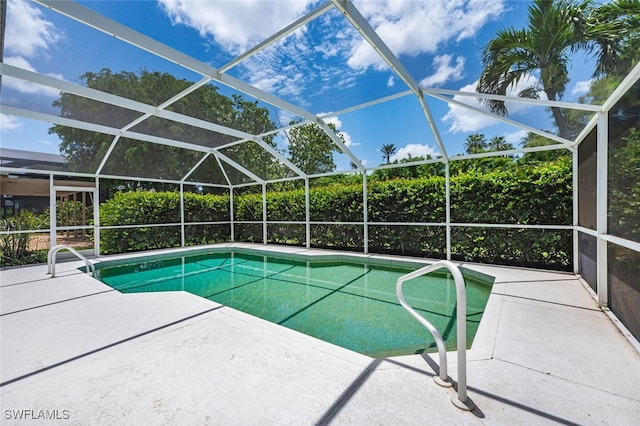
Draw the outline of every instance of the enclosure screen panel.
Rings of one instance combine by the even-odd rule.
[[[640,311],[638,308],[640,305],[640,280],[637,279],[640,274],[640,253],[611,243],[608,246],[609,290],[609,306],[613,312],[633,335],[636,339],[640,339]]]
[[[579,252],[578,261],[578,272],[586,282],[587,282],[594,292],[597,292],[597,239],[590,235],[580,232],[578,234],[578,248]]]
[[[623,96],[609,113],[608,200],[608,233],[640,243],[640,88],[640,82],[636,82],[629,92]]]
[[[578,224],[583,227],[595,230],[597,218],[596,215],[597,173],[597,128],[594,128],[579,146],[578,151]]]

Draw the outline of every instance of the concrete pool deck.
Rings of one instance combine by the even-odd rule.
[[[187,293],[121,294],[76,269],[84,263],[72,261],[57,264],[56,278],[48,278],[45,265],[0,271],[0,383],[1,418],[3,424],[38,424],[36,417],[48,424],[216,424],[220,425],[405,424],[585,424],[636,425],[640,416],[640,356],[575,276],[559,273],[471,264],[463,266],[497,278],[472,348],[468,352],[468,394],[477,407],[471,412],[460,411],[450,401],[453,390],[437,386],[432,379],[437,373],[437,354],[372,359]],[[455,352],[449,353],[449,375],[457,380],[456,357]],[[272,249],[290,252],[319,253],[301,248],[267,246]],[[235,244],[242,247],[268,247]]]

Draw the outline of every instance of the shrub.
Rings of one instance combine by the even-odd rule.
[[[572,171],[570,159],[560,159],[553,163],[500,170],[483,173],[474,170],[451,177],[451,222],[462,224],[469,223],[540,225],[569,225],[572,218]],[[368,221],[376,223],[369,226],[369,249],[373,252],[404,254],[441,258],[446,256],[446,237],[444,223],[446,218],[445,179],[441,175],[409,179],[371,180],[368,187]],[[452,225],[452,252],[455,258],[470,261],[565,269],[571,268],[572,239],[570,230],[513,229]],[[363,210],[363,191],[361,185],[348,181],[344,183],[332,181],[325,185],[310,187],[310,221],[325,223],[311,225],[311,246],[361,251],[364,245]],[[121,192],[101,206],[101,225],[140,225],[180,223],[180,198],[177,192]],[[110,229],[102,231],[102,252],[109,253],[180,246],[180,226],[152,227],[141,226],[131,229]],[[263,242],[262,222],[263,216],[262,193],[246,193],[234,197],[234,240],[239,241]],[[185,217],[187,222],[229,222],[229,196],[184,193]],[[284,222],[305,222],[304,189],[295,189],[267,192],[267,221]],[[225,223],[213,225],[186,225],[186,245],[229,240],[230,226]],[[302,245],[307,237],[304,225],[291,223],[269,223],[267,242]]]

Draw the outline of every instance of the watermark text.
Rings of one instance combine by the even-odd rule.
[[[5,420],[68,420],[70,417],[70,411],[65,409],[4,409],[3,413]]]

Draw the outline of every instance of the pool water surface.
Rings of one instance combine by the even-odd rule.
[[[169,257],[165,255],[149,256],[123,261],[107,261],[96,264],[98,279],[122,293],[174,291],[186,291],[224,305],[372,357],[384,357],[437,351],[433,336],[399,305],[395,292],[396,279],[425,265],[416,263],[384,261],[341,256],[327,259],[233,249],[224,251],[211,250],[175,253]],[[445,269],[404,283],[403,289],[406,300],[440,331],[448,350],[456,350],[456,291],[453,279]],[[492,280],[488,277],[471,276],[463,270],[467,293],[467,347],[471,346],[491,290]]]

